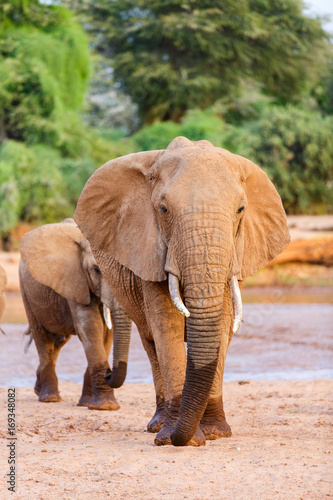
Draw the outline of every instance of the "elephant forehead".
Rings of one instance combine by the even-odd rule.
[[[163,155],[157,161],[154,166],[154,170],[162,172],[163,171],[175,168],[180,169],[185,169],[188,171],[194,171],[199,170],[207,175],[225,171],[234,175],[240,173],[241,169],[241,166],[235,155],[224,149],[211,146],[202,147],[194,145],[165,151]]]
[[[203,197],[203,199],[211,199],[215,196],[219,199],[223,198],[223,193],[228,193],[228,197],[232,196],[233,190],[235,195],[241,195],[242,191],[241,187],[243,174],[238,160],[233,154],[220,148],[210,147],[203,148],[190,146],[168,151],[161,156],[152,169],[152,173],[155,180],[154,185],[159,192],[161,190],[162,197],[167,196],[175,197],[178,194],[184,197],[186,193],[190,196]]]

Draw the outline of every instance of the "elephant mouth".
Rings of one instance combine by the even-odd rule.
[[[240,290],[237,278],[238,277],[234,276],[229,280],[229,286],[233,305],[234,315],[233,329],[233,333],[237,332],[241,324],[242,318],[242,302]],[[179,286],[179,280],[174,274],[170,273],[168,275],[168,283],[170,295],[173,303],[177,310],[186,317],[190,317],[190,313],[184,304],[182,299],[180,295]]]

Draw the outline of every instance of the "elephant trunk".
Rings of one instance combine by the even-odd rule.
[[[214,287],[214,293],[210,294],[210,286],[204,283],[200,287],[200,295],[189,297],[189,290],[185,295],[186,304],[190,312],[190,317],[186,318],[187,341],[187,362],[186,375],[178,417],[175,428],[171,436],[172,444],[176,446],[184,446],[194,434],[199,424],[205,410],[217,367],[219,356],[221,337],[222,305],[224,289],[224,283]]]
[[[187,364],[181,402],[175,427],[171,436],[172,445],[182,446],[188,443],[195,433],[206,408],[210,392],[213,384],[218,363],[221,340],[221,335],[224,291],[230,272],[232,256],[232,229],[227,226],[223,227],[220,220],[221,216],[217,220],[215,212],[211,213],[206,210],[201,211],[197,210],[180,218],[178,236],[171,242],[174,246],[168,255],[166,269],[169,273],[169,286],[171,299],[172,295],[170,285],[174,281],[174,277],[170,278],[170,274],[178,275],[181,286],[181,292],[184,299],[184,305],[189,313],[186,318],[187,348]],[[183,308],[182,304],[178,302],[179,310]],[[173,286],[173,291],[177,291],[177,286]]]
[[[233,334],[237,332],[241,324],[242,318],[242,302],[240,290],[237,278],[236,276],[233,276],[229,283],[230,291],[232,299],[234,313]],[[169,273],[168,282],[170,294],[172,300],[175,306],[178,310],[182,314],[186,317],[190,316],[189,312],[185,306],[181,297],[179,289],[179,282],[177,277],[171,273]]]
[[[107,369],[105,380],[108,385],[113,388],[118,388],[122,386],[126,378],[128,357],[131,333],[131,321],[123,309],[114,299],[115,304],[112,310],[113,343],[113,364],[112,371]]]

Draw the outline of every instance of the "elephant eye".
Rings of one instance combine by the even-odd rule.
[[[94,266],[93,269],[96,274],[100,275],[101,273],[101,272],[98,266]]]
[[[239,209],[237,211],[238,214],[242,212],[243,211],[245,207],[243,206],[239,207]]]
[[[161,205],[160,208],[161,212],[166,213],[168,212],[167,208],[163,205]]]

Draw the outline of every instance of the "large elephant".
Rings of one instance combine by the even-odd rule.
[[[7,284],[7,278],[5,270],[0,265],[0,321],[3,314],[5,307],[6,304],[4,292],[5,292],[5,288]],[[1,328],[0,326],[0,331],[2,331]]]
[[[264,266],[288,244],[289,236],[286,217],[279,195],[265,173],[251,161],[214,146],[207,141],[192,142],[183,137],[178,137],[164,150],[135,153],[110,161],[96,171],[88,181],[79,199],[74,218],[84,235],[89,239],[94,256],[104,275],[119,301],[137,326],[151,363],[156,394],[157,411],[148,425],[148,431],[159,431],[155,439],[155,444],[202,445],[207,440],[232,435],[225,418],[222,396],[222,384],[224,365],[228,345],[241,320],[241,301],[238,283]],[[187,359],[183,339],[187,340]]]
[[[29,323],[29,328],[36,345],[40,362],[37,372],[35,391],[41,402],[55,402],[60,401],[55,365],[60,350],[73,334],[77,334],[84,347],[88,363],[88,367],[85,373],[83,387],[79,405],[98,410],[117,410],[119,406],[114,396],[114,390],[104,381],[105,373],[109,366],[108,362],[113,336],[114,340],[113,371],[108,375],[114,388],[123,385],[126,373],[131,326],[131,321],[117,301],[104,280],[93,256],[89,244],[73,221],[67,219],[61,223],[42,226],[24,235],[21,241],[21,259],[19,269],[21,291]],[[112,317],[111,327],[110,309]]]

